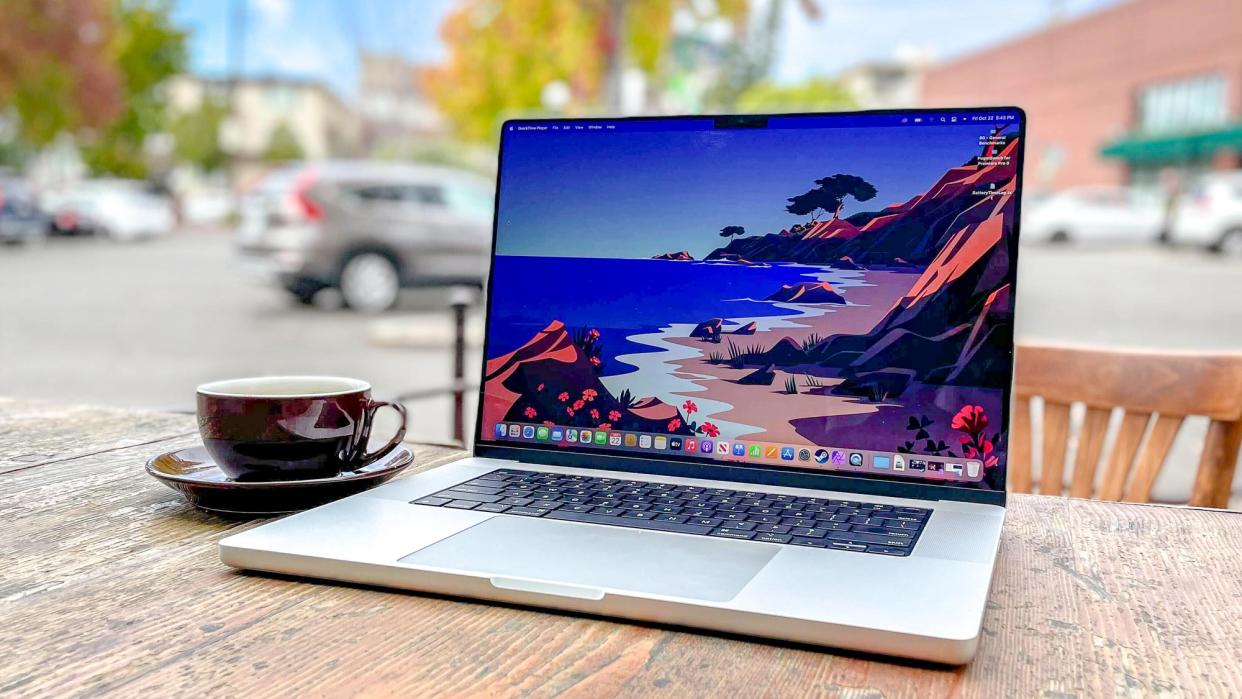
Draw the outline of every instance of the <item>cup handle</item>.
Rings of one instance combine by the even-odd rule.
[[[400,403],[384,401],[370,401],[367,410],[367,427],[366,434],[369,435],[370,431],[369,427],[373,422],[375,414],[381,407],[389,407],[395,410],[401,417],[401,424],[395,435],[382,447],[374,452],[366,452],[364,444],[360,462],[364,464],[385,456],[400,445],[406,434],[408,418],[407,411]]]

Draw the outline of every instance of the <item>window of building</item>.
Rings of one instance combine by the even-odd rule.
[[[1166,132],[1196,130],[1221,125],[1227,120],[1227,114],[1225,82],[1222,76],[1213,74],[1150,85],[1140,90],[1138,97],[1138,125],[1140,130],[1148,132]]]

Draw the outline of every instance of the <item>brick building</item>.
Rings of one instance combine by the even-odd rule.
[[[1072,21],[1051,24],[1042,30],[930,69],[923,78],[922,101],[927,106],[991,104],[1015,104],[1028,111],[1027,181],[1030,188],[1044,189],[1093,184],[1133,184],[1141,188],[1157,188],[1162,172],[1172,167],[1188,173],[1242,167],[1242,0],[1131,0]]]

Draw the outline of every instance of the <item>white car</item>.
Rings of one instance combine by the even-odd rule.
[[[175,226],[175,216],[171,202],[166,197],[151,193],[143,182],[109,178],[82,181],[62,191],[48,192],[44,197],[45,206],[54,217],[70,214],[87,222],[89,227],[116,240],[127,241],[168,235]]]
[[[1092,186],[1066,189],[1025,203],[1022,226],[1022,239],[1029,242],[1153,242],[1158,239],[1163,225],[1164,216],[1158,201],[1138,196],[1130,188],[1109,186]]]
[[[1171,231],[1171,241],[1184,244],[1201,245],[1214,252],[1223,253],[1242,254],[1242,172],[1226,172],[1204,176],[1194,183],[1178,205]]]

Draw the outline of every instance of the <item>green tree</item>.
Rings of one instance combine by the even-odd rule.
[[[183,71],[186,61],[185,33],[173,26],[168,5],[157,0],[113,0],[113,21],[115,29],[108,43],[108,52],[122,76],[123,109],[118,117],[90,138],[84,139],[83,158],[92,170],[130,177],[144,177],[148,172],[143,148],[148,135],[162,131],[167,125],[165,102],[159,88],[170,77]]]
[[[270,136],[267,147],[263,155],[263,159],[268,162],[279,162],[299,160],[303,158],[303,151],[299,141],[290,127],[285,123],[281,123],[275,128]]]
[[[177,115],[170,123],[169,130],[174,140],[174,153],[178,161],[191,163],[204,172],[214,172],[226,164],[228,157],[220,144],[220,132],[221,126],[228,113],[227,106],[216,100],[205,98],[197,109]]]
[[[736,105],[739,111],[757,113],[836,111],[857,107],[856,102],[850,92],[838,83],[823,79],[812,79],[799,84],[781,85],[770,82],[759,82],[747,89],[738,97]]]

